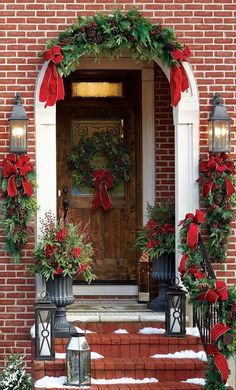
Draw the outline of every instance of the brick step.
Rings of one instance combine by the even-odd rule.
[[[137,379],[141,379],[154,377],[163,382],[167,381],[170,378],[176,381],[185,380],[189,378],[200,377],[204,377],[204,373],[205,363],[198,359],[171,359],[161,358],[159,359],[143,357],[145,358],[128,358],[114,358],[96,359],[92,360],[91,367],[92,377],[95,379],[111,379],[125,377],[131,377]],[[34,361],[34,380],[38,380],[45,376],[53,376],[55,377],[64,376],[66,371],[65,360],[63,359],[57,359],[54,361]]]
[[[162,358],[158,359],[152,358],[126,358],[124,359],[118,358],[112,359],[102,359],[92,360],[91,369],[92,367],[92,377],[96,379],[101,379],[103,378],[108,379],[126,377],[131,377],[136,379],[155,378],[162,382],[168,381],[170,378],[174,381],[179,381],[194,377],[203,378],[204,376],[205,363],[197,359],[168,359]]]
[[[141,329],[145,327],[160,328],[165,328],[165,324],[164,321],[148,321],[136,322],[138,321],[131,322],[119,321],[117,322],[86,322],[86,326],[87,330],[88,330],[99,333],[111,333],[118,329],[125,329],[130,333],[136,333]],[[80,325],[78,321],[78,326],[82,325],[81,324]]]
[[[192,350],[196,352],[203,351],[203,349],[200,338],[192,336],[186,336],[182,338],[172,337],[166,337],[165,335],[155,334],[140,334],[136,333],[122,334],[111,333],[107,334],[101,333],[88,333],[86,336],[92,352],[96,352],[106,357],[114,358],[123,357],[130,357],[134,356],[139,357],[150,356],[157,353],[165,353],[163,354],[172,353],[188,349]],[[57,338],[55,341],[55,351],[59,353],[64,353],[69,339],[63,339]]]
[[[117,384],[113,384],[101,385],[103,384],[92,385],[88,388],[91,390],[107,390],[105,389],[114,390],[147,390],[151,389],[166,390],[182,390],[180,389],[189,390],[199,390],[203,389],[203,386],[199,385],[183,383],[183,382],[160,382],[156,383],[145,383],[137,384],[139,383]],[[58,388],[50,388],[50,390],[68,390],[68,387],[63,388],[62,387]],[[45,388],[40,387],[34,387],[35,390],[46,390],[49,388],[45,387]],[[76,387],[71,388],[69,389],[78,390],[82,388]]]

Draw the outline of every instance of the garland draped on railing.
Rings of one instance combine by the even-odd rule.
[[[225,282],[212,279],[204,262],[202,250],[199,239],[201,228],[205,220],[205,213],[200,210],[196,210],[196,214],[187,214],[184,220],[180,222],[181,227],[180,234],[180,247],[183,254],[180,263],[179,270],[182,280],[190,295],[190,302],[193,304],[195,313],[201,312],[201,317],[198,322],[199,329],[208,358],[206,377],[206,384],[205,388],[208,390],[223,390],[229,374],[227,359],[236,353],[236,291],[235,287],[227,288]],[[194,245],[189,244],[189,238],[194,227],[194,237],[198,234],[197,239],[194,239]]]
[[[36,186],[34,165],[30,162],[30,158],[26,154],[22,155],[12,154],[7,155],[1,164],[0,184],[1,188],[1,197],[3,201],[2,206],[4,231],[6,236],[5,241],[6,245],[6,249],[10,251],[13,257],[14,263],[19,263],[22,255],[22,249],[28,241],[31,230],[30,225],[32,214],[37,208],[36,199],[32,196]]]
[[[172,106],[176,106],[181,98],[181,93],[189,88],[188,78],[183,64],[191,54],[189,48],[178,42],[174,30],[168,27],[164,27],[160,24],[153,24],[143,17],[135,7],[124,14],[118,9],[111,15],[104,15],[97,13],[91,17],[78,17],[78,21],[74,24],[68,27],[64,32],[60,33],[58,38],[48,42],[48,49],[43,55],[45,61],[47,61],[47,66],[40,89],[39,100],[45,102],[45,106],[52,106],[59,100],[64,98],[64,92],[62,76],[66,76],[78,68],[80,57],[86,55],[91,55],[96,57],[103,56],[113,59],[120,57],[125,50],[129,50],[132,57],[137,61],[149,61],[158,58],[171,69],[170,81],[171,97],[171,102]]]
[[[199,172],[200,170],[200,176],[198,180],[201,190],[206,209],[206,226],[209,233],[209,236],[206,243],[209,255],[217,262],[223,262],[226,257],[228,242],[231,230],[230,223],[235,220],[235,212],[232,208],[236,206],[235,197],[235,190],[234,186],[235,180],[235,168],[234,163],[227,154],[223,153],[219,154],[212,154],[207,161],[200,161]]]

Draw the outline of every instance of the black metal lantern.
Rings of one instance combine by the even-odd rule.
[[[227,112],[227,108],[224,106],[223,101],[219,93],[215,93],[213,100],[213,107],[212,112],[208,121],[209,148],[209,151],[213,153],[230,152],[230,124],[231,118]]]
[[[38,360],[52,360],[55,358],[54,343],[54,320],[56,307],[45,295],[45,298],[39,300],[35,305],[35,358]]]
[[[22,100],[20,94],[16,93],[13,107],[11,115],[9,119],[10,123],[10,151],[14,153],[26,153],[28,148],[28,118],[25,112],[25,110],[22,104]]]
[[[90,386],[91,382],[91,352],[90,347],[85,337],[85,333],[80,333],[76,332],[76,328],[70,328],[70,338],[67,346],[66,355],[67,377],[67,386],[77,386],[79,387],[84,386]]]
[[[180,287],[176,283],[167,290],[166,297],[166,305],[165,328],[165,335],[169,336],[173,336],[182,337],[186,334],[186,292]]]

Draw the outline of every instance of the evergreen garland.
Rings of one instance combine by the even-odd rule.
[[[235,195],[235,190],[233,185],[235,182],[235,168],[234,163],[227,154],[223,153],[219,155],[210,155],[208,161],[201,161],[199,169],[200,173],[199,181],[206,209],[206,226],[209,233],[209,237],[206,244],[209,254],[214,260],[216,262],[223,262],[225,259],[231,230],[230,223],[236,219],[235,212],[232,208],[236,206]]]
[[[58,39],[48,41],[48,48],[50,49],[55,46],[61,47],[61,51],[64,58],[57,66],[59,73],[66,76],[78,68],[80,56],[91,55],[97,58],[102,55],[112,59],[121,57],[124,50],[129,50],[134,59],[140,61],[149,61],[158,57],[162,63],[166,64],[170,67],[174,64],[178,64],[178,61],[173,58],[171,52],[177,49],[183,50],[184,46],[177,39],[174,30],[168,27],[164,27],[160,24],[153,24],[143,17],[135,7],[124,14],[118,9],[113,12],[112,15],[104,15],[97,12],[94,16],[86,17],[78,17],[78,21],[74,24],[70,26],[63,32],[59,34]]]
[[[32,232],[30,225],[32,215],[37,209],[36,199],[32,195],[32,191],[34,191],[36,187],[36,179],[33,165],[29,161],[29,157],[26,155],[9,154],[3,161],[1,165],[2,169],[0,176],[0,183],[2,202],[3,223],[5,235],[5,242],[6,250],[11,252],[15,264],[19,264],[22,254],[22,249],[29,240],[29,236]]]
[[[209,314],[212,303],[206,298],[206,293],[217,293],[217,282],[207,276],[203,267],[203,262],[201,250],[197,239],[196,243],[191,249],[188,244],[188,237],[192,224],[197,225],[197,236],[200,232],[201,226],[205,221],[198,222],[196,217],[191,214],[187,214],[185,220],[180,223],[182,226],[180,232],[180,248],[183,254],[180,263],[179,270],[182,280],[190,295],[190,301],[196,309],[201,307],[203,314]],[[230,327],[227,331],[219,337],[215,343],[210,344],[221,354],[227,359],[236,354],[236,285],[225,290],[225,295],[223,299],[219,295],[214,304],[218,317],[218,321],[224,326]],[[206,371],[206,381],[205,390],[222,390],[226,389],[225,384],[219,371],[214,362],[213,356],[209,353]],[[224,282],[218,282],[223,286]]]

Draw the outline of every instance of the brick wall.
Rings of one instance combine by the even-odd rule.
[[[164,197],[174,198],[175,194],[175,167],[174,136],[173,116],[170,104],[170,92],[169,83],[161,69],[156,65],[154,69],[155,84],[154,88],[155,104],[154,102],[155,112],[155,138],[156,146],[155,144],[156,162],[156,199],[158,203]]]
[[[107,0],[45,0],[36,1],[30,0],[4,0],[0,5],[0,159],[7,153],[9,132],[8,121],[12,106],[12,99],[15,92],[21,93],[29,117],[30,141],[30,154],[34,158],[34,97],[35,81],[42,62],[39,53],[45,49],[47,39],[53,38],[69,24],[74,22],[77,14],[84,15],[92,14],[96,11],[108,12],[118,5],[125,10],[135,4],[144,14],[154,22],[162,22],[167,26],[172,26],[180,39],[191,47],[192,55],[191,62],[198,85],[201,110],[200,123],[200,145],[201,157],[205,157],[207,152],[207,121],[211,107],[211,99],[214,92],[220,92],[225,100],[230,115],[235,121],[235,114],[234,107],[236,102],[235,77],[235,66],[236,62],[235,49],[236,34],[235,29],[235,5],[233,0],[228,0],[215,2],[208,0],[194,0],[190,2],[183,0],[165,0],[157,2],[153,0],[142,1],[138,0],[134,1],[118,0],[114,2]],[[0,356],[4,356],[10,351],[10,347],[17,348],[23,353],[29,354],[30,344],[28,338],[29,328],[33,321],[33,311],[34,283],[32,277],[25,273],[23,266],[14,267],[3,249],[4,237],[1,229],[0,234],[1,249],[0,254],[0,267],[1,271],[0,282],[0,327],[4,332],[1,337],[0,350]],[[234,232],[231,239],[228,261],[226,267],[226,274],[231,283],[236,283],[235,270],[236,237]],[[157,107],[155,115],[160,126],[157,127],[157,151],[159,151],[162,140],[163,123],[160,117],[160,108]],[[168,143],[173,149],[173,139],[169,108],[161,100],[159,107],[163,108],[167,114],[168,120]],[[168,171],[171,184],[166,187],[161,176],[157,179],[157,187],[168,193],[173,191],[173,174]],[[31,241],[25,254],[24,263],[29,261]],[[232,143],[235,147],[235,123],[232,127]],[[159,157],[157,155],[157,173],[162,174]],[[159,83],[167,83],[157,73],[157,79]],[[167,161],[166,168],[170,168],[173,162],[171,154],[171,160]],[[222,276],[221,269],[218,276]]]

